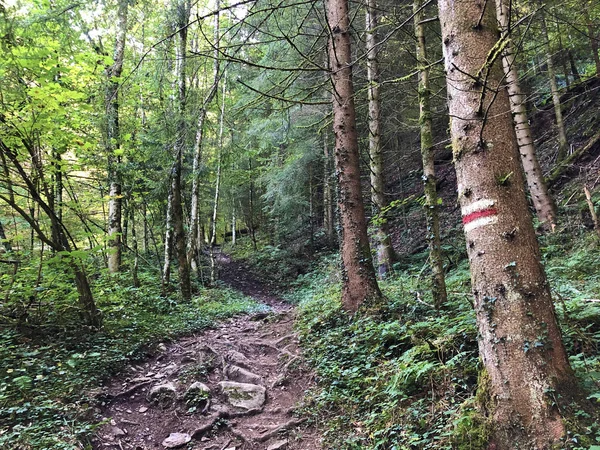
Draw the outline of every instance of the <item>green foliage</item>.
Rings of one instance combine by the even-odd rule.
[[[429,286],[422,280],[418,265],[383,282],[382,289],[387,299],[383,309],[375,316],[356,315],[353,319],[340,309],[340,290],[336,259],[321,259],[318,269],[300,278],[292,299],[299,302],[301,313],[299,327],[307,355],[317,373],[319,385],[310,395],[307,409],[327,421],[324,433],[328,447],[342,450],[369,449],[444,449],[485,450],[489,431],[489,420],[479,406],[490,402],[477,352],[475,315],[472,311],[468,262],[464,259],[446,276],[450,297],[446,309],[436,312],[430,305]],[[600,272],[599,264],[583,247],[564,256],[564,247],[555,258],[547,262],[553,285],[561,292],[579,292],[578,297],[563,298],[557,305],[571,362],[593,401],[600,399],[600,304],[583,300],[597,291],[596,274]],[[578,443],[594,441],[594,430],[579,430],[569,438],[565,448],[581,448]],[[582,269],[588,274],[584,281],[579,273]]]
[[[412,290],[417,283],[406,274],[385,282],[382,288],[388,299],[385,309],[378,317],[358,316],[352,321],[340,308],[338,287],[335,273],[323,269],[335,267],[328,263],[317,273],[304,277],[304,286],[295,294],[300,297],[301,318],[299,327],[306,344],[306,351],[316,370],[321,387],[311,395],[312,407],[329,418],[326,436],[329,447],[339,449],[368,449],[451,448],[451,437],[460,403],[474,393],[478,370],[474,315],[465,299],[453,298],[448,310],[441,314],[431,310]]]

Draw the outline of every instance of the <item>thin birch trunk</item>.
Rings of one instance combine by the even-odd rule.
[[[381,278],[385,278],[389,272],[394,258],[394,254],[387,221],[382,212],[387,205],[384,191],[385,187],[385,181],[383,169],[383,161],[381,143],[380,106],[379,70],[377,57],[378,45],[377,30],[378,24],[376,0],[367,0],[366,15],[366,42],[368,91],[369,111],[368,125],[369,131],[369,145],[371,192],[371,199],[377,224],[376,240],[377,244],[377,259],[378,273]]]
[[[163,296],[166,296],[169,289],[171,270],[171,262],[173,239],[173,183],[172,179],[175,175],[173,173],[175,169],[173,168],[170,174],[171,179],[169,185],[169,193],[167,199],[167,205],[165,222],[166,222],[165,230],[164,249],[161,290]]]
[[[108,85],[106,95],[106,115],[107,119],[106,148],[108,159],[108,174],[110,186],[109,190],[108,239],[108,269],[110,273],[119,272],[122,260],[122,229],[121,225],[122,217],[122,189],[119,170],[120,156],[115,156],[115,150],[119,150],[120,142],[119,117],[119,83],[118,79],[122,74],[128,14],[128,0],[119,0],[117,23],[117,33],[112,66],[107,69]]]
[[[521,88],[515,58],[510,39],[510,0],[496,0],[496,12],[502,38],[507,39],[502,58],[503,68],[505,74],[510,103],[521,161],[523,167],[528,188],[539,220],[546,228],[554,230],[556,223],[556,204],[550,195],[536,154],[533,137],[530,128],[526,108],[526,97]]]
[[[236,212],[235,206],[233,206],[232,211],[232,226],[231,224],[232,230],[232,245],[236,245],[236,240],[237,236],[236,235],[237,231]]]
[[[226,86],[226,74],[225,72],[222,90],[222,99],[220,119],[218,142],[218,160],[213,208],[212,217],[212,226],[210,242],[211,272],[211,284],[216,283],[216,259],[214,251],[214,247],[216,243],[217,227],[217,217],[220,194],[220,187],[222,171],[223,143],[224,121],[225,106]]]
[[[204,136],[204,127],[206,116],[208,106],[212,101],[217,91],[220,77],[219,74],[220,58],[219,51],[220,29],[219,20],[220,15],[217,13],[214,17],[214,41],[213,70],[213,81],[204,99],[198,115],[194,148],[194,155],[192,173],[192,188],[190,204],[190,224],[188,232],[188,239],[187,256],[192,272],[197,273],[200,264],[199,257],[200,257],[199,248],[200,243],[198,238],[199,230],[200,173],[202,158],[202,147]],[[219,0],[216,0],[216,10],[219,11]]]
[[[438,198],[436,187],[437,181],[435,169],[433,146],[432,117],[431,119],[429,72],[426,48],[425,31],[421,22],[424,17],[421,0],[415,0],[414,7],[414,14],[415,32],[417,43],[416,54],[419,67],[419,82],[418,91],[420,111],[420,128],[421,150],[423,169],[423,179],[425,198],[425,210],[427,225],[427,238],[429,246],[430,260],[432,271],[432,293],[436,309],[440,309],[447,301],[447,294],[441,245]]]

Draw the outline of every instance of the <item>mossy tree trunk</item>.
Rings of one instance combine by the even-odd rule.
[[[447,294],[441,245],[438,198],[436,187],[437,181],[434,161],[432,123],[430,103],[430,96],[429,73],[424,26],[421,22],[424,17],[422,6],[423,0],[414,0],[414,12],[415,34],[417,43],[416,50],[417,61],[419,66],[419,82],[418,91],[420,111],[420,128],[421,150],[423,169],[423,178],[425,198],[425,211],[427,223],[427,234],[432,272],[432,292],[435,306],[438,310],[447,302]]]
[[[502,56],[502,60],[510,102],[519,150],[527,184],[538,218],[546,228],[553,230],[556,224],[556,208],[555,203],[549,193],[535,150],[534,142],[530,128],[526,108],[526,97],[521,87],[514,54],[510,39],[510,0],[496,0],[496,12],[501,34],[504,40],[504,48]]]
[[[186,234],[184,228],[184,217],[182,199],[181,176],[183,155],[185,146],[186,126],[185,116],[187,91],[186,87],[187,37],[187,25],[189,20],[191,5],[190,0],[181,0],[177,5],[177,22],[179,38],[179,43],[177,53],[177,64],[176,68],[178,84],[178,115],[177,134],[174,147],[175,161],[172,182],[172,191],[173,197],[172,202],[173,236],[178,264],[179,284],[182,297],[186,301],[191,299],[190,267],[187,256]]]
[[[566,434],[565,422],[572,420],[564,407],[577,399],[577,381],[570,367],[557,322],[525,194],[525,187],[507,93],[504,88],[500,51],[506,41],[499,38],[494,1],[478,0],[439,0],[441,26],[446,68],[452,143],[460,203],[471,271],[472,287],[478,327],[480,354],[489,377],[490,404],[484,405],[489,414],[490,440],[488,448],[497,450],[530,449],[545,449],[559,447]]]
[[[105,145],[108,159],[109,196],[108,215],[108,269],[110,273],[119,272],[122,260],[122,190],[121,177],[119,172],[120,156],[115,154],[115,150],[119,150],[121,142],[120,138],[119,115],[119,80],[121,76],[123,67],[128,14],[128,0],[120,0],[117,15],[117,32],[113,60],[113,65],[106,70],[107,79],[106,102],[106,114],[107,124]]]
[[[377,7],[376,0],[367,0],[366,9],[366,44],[368,89],[369,115],[368,119],[371,193],[371,199],[376,219],[377,264],[379,277],[384,278],[391,269],[394,257],[394,252],[389,232],[389,226],[386,219],[382,214],[382,210],[387,206],[387,202],[384,191],[385,187],[385,182],[381,141],[380,103],[379,70],[377,57],[378,49],[377,26],[378,28]]]
[[[333,127],[335,138],[334,156],[338,181],[339,196],[338,200],[342,230],[341,249],[343,268],[342,303],[346,310],[354,313],[366,299],[375,299],[381,296],[372,262],[367,230],[361,187],[358,144],[352,75],[352,67],[348,0],[327,0],[327,17],[330,33],[328,46],[329,50],[329,65],[333,94]]]

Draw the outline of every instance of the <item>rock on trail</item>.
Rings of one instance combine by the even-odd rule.
[[[159,346],[157,355],[141,364],[129,367],[127,371],[109,382],[104,390],[100,416],[108,422],[98,430],[93,449],[150,450],[177,448],[202,450],[317,450],[321,448],[319,436],[295,411],[301,403],[305,392],[311,387],[312,375],[302,364],[302,358],[293,331],[294,311],[236,262],[221,257],[222,278],[225,282],[269,306],[268,313],[237,317],[195,336],[189,336],[171,344]]]

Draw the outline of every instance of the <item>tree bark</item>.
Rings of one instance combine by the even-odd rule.
[[[191,8],[190,0],[181,0],[177,6],[178,12],[179,43],[176,68],[178,84],[178,116],[177,135],[174,148],[175,161],[172,184],[173,194],[173,224],[174,232],[173,236],[178,263],[179,284],[182,297],[185,301],[191,300],[191,291],[190,268],[187,256],[186,234],[184,228],[184,219],[182,199],[181,176],[183,155],[185,146],[186,126],[185,116],[186,110],[186,94],[187,29]]]
[[[368,119],[371,193],[371,199],[377,224],[376,240],[377,244],[377,257],[378,275],[384,279],[391,269],[394,257],[394,253],[390,236],[388,223],[382,212],[387,205],[384,191],[385,187],[381,141],[380,108],[379,71],[377,56],[378,49],[377,28],[378,24],[376,0],[367,0],[366,9],[366,45],[369,115]]]
[[[595,206],[592,200],[591,192],[585,184],[584,187],[584,192],[586,200],[594,226],[594,229],[600,238],[600,224],[596,213]]]
[[[108,175],[110,186],[109,190],[108,237],[108,269],[110,273],[119,272],[122,260],[122,189],[119,170],[120,156],[114,154],[119,149],[120,143],[119,116],[119,78],[122,74],[128,14],[128,0],[119,0],[117,19],[117,33],[112,66],[107,69],[106,115],[107,121],[106,141],[105,145],[108,159]]]
[[[167,203],[165,223],[165,229],[164,252],[161,287],[162,296],[166,296],[169,289],[171,270],[171,258],[173,251],[172,249],[173,245],[173,235],[174,231],[173,222],[173,178],[176,169],[173,167],[170,174],[169,193],[167,199]]]
[[[343,268],[342,303],[345,309],[354,313],[365,300],[379,299],[381,295],[373,266],[367,233],[367,229],[361,188],[358,143],[352,74],[352,59],[350,38],[348,0],[327,0],[327,19],[330,32],[329,41],[329,65],[331,82],[333,87],[333,127],[335,138],[335,149],[334,153],[339,190],[339,203],[342,231],[341,249]]]
[[[567,413],[569,403],[578,400],[578,385],[565,352],[539,250],[525,194],[525,189],[507,93],[503,85],[503,75],[498,51],[504,43],[499,37],[493,1],[471,0],[439,0],[441,26],[446,68],[452,143],[461,209],[471,271],[472,287],[477,318],[479,351],[487,374],[486,386],[480,386],[489,392],[489,403],[483,407],[489,413],[490,441],[487,448],[498,450],[559,448],[566,434],[565,423],[575,419]]]
[[[193,272],[197,272],[200,264],[199,259],[199,214],[200,180],[200,170],[202,158],[202,147],[204,135],[204,125],[208,106],[212,101],[217,91],[220,77],[219,72],[220,61],[219,48],[220,31],[219,26],[219,16],[218,12],[214,17],[214,32],[213,81],[204,99],[198,115],[194,148],[194,154],[192,174],[192,190],[190,204],[190,226],[188,232],[188,244],[187,251],[188,261]],[[219,1],[216,1],[216,10],[219,11]]]
[[[331,184],[331,179],[332,175],[331,170],[331,157],[328,145],[326,132],[323,135],[323,148],[324,152],[323,173],[323,202],[324,228],[328,247],[333,247],[335,242],[334,215],[334,207],[333,190]]]
[[[7,252],[11,252],[12,250],[12,246],[10,241],[7,237],[3,226],[1,220],[0,223],[0,240],[2,244]]]
[[[556,123],[558,134],[558,147],[557,162],[560,162],[567,156],[569,147],[561,108],[559,90],[557,85],[549,37],[545,17],[544,10],[540,9],[539,13],[540,17],[540,22],[542,30],[542,38],[544,41],[544,47],[546,55],[547,69],[547,74],[549,79],[555,114]]]
[[[132,248],[134,255],[134,260],[132,268],[132,278],[134,287],[139,288],[140,286],[140,282],[138,277],[139,261],[139,250],[136,227],[135,216],[135,206],[131,200],[129,206],[131,221],[131,228]]]
[[[572,53],[570,50],[567,50],[567,53],[571,69],[571,72],[575,83],[577,83],[581,82],[581,78],[577,68],[576,62]]]
[[[218,160],[213,208],[212,219],[211,221],[212,225],[210,243],[211,271],[211,284],[216,283],[216,258],[214,252],[214,247],[216,243],[217,231],[217,219],[218,207],[220,196],[220,189],[222,170],[223,144],[224,121],[225,105],[226,81],[226,73],[222,89],[222,101],[220,119],[218,142]]]
[[[414,0],[414,14],[415,32],[417,43],[416,54],[419,67],[419,82],[418,91],[420,111],[420,128],[421,150],[423,169],[423,179],[425,198],[425,210],[427,225],[427,238],[429,246],[430,260],[432,271],[432,294],[436,309],[440,309],[447,301],[447,294],[443,264],[443,258],[441,245],[438,198],[436,187],[437,181],[435,173],[433,146],[432,120],[431,116],[429,74],[424,27],[421,22],[424,17],[422,6],[422,0]]]
[[[554,230],[556,223],[556,204],[550,195],[544,179],[543,173],[536,155],[533,137],[530,128],[526,108],[526,97],[521,88],[515,58],[510,39],[510,0],[496,0],[496,12],[501,34],[505,44],[502,56],[502,62],[504,70],[519,151],[529,191],[539,220],[546,228]]]

